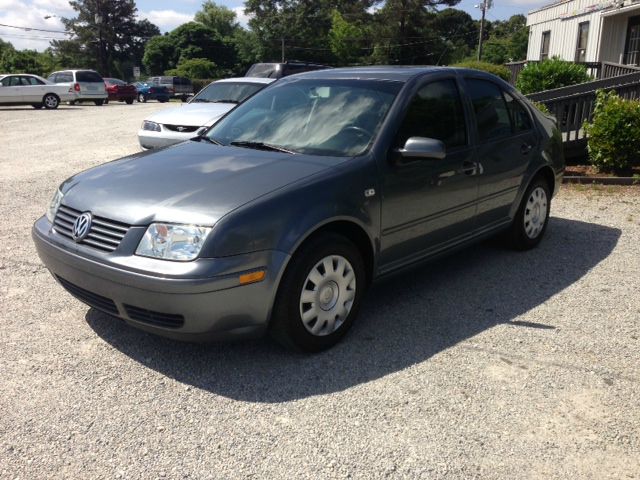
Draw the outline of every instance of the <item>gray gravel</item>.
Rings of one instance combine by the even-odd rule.
[[[292,354],[267,341],[191,346],[147,335],[80,304],[61,289],[41,265],[30,240],[30,224],[42,214],[56,186],[73,172],[138,150],[135,133],[144,116],[167,105],[149,104],[67,107],[52,112],[18,108],[0,109],[0,323],[0,478],[384,478],[640,478],[640,256],[640,188],[564,188],[554,202],[549,234],[539,249],[525,253],[507,252],[491,241],[377,286],[371,291],[356,326],[343,344],[315,357]]]

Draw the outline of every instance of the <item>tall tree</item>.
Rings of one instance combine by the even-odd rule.
[[[159,29],[146,20],[138,21],[136,17],[137,9],[134,0],[75,0],[70,2],[71,7],[77,12],[77,16],[73,18],[62,18],[66,30],[74,34],[74,40],[53,41],[52,45],[55,51],[75,51],[79,53],[82,60],[90,62],[87,66],[97,68],[103,75],[107,76],[118,70],[117,64],[141,54],[141,45],[151,36],[159,33]]]
[[[240,26],[236,19],[236,13],[225,6],[217,5],[213,0],[206,0],[202,5],[201,10],[195,14],[194,20],[217,32],[221,38],[230,38]]]

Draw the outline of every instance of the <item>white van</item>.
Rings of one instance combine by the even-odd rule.
[[[103,78],[96,72],[92,70],[65,70],[52,73],[46,80],[58,84],[68,84],[76,94],[76,99],[68,103],[72,104],[83,101],[92,101],[98,106],[103,105],[108,96]]]

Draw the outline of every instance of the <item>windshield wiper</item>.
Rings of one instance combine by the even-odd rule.
[[[212,139],[205,135],[200,135],[190,139],[193,141],[202,141],[200,140],[216,145],[222,145],[221,143],[213,139]]]
[[[191,103],[210,103],[211,101],[207,99],[201,98],[196,98],[192,100],[191,99]]]
[[[274,151],[291,154],[296,154],[297,152],[283,147],[266,143],[261,142],[249,141],[232,141],[229,145],[260,150]]]
[[[212,102],[215,103],[229,103],[236,104],[240,102],[238,100],[228,99],[219,99],[221,100],[216,100]]]

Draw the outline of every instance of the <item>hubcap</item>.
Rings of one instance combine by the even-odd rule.
[[[531,193],[526,205],[524,215],[524,226],[526,235],[531,239],[535,239],[541,232],[545,224],[548,213],[548,206],[547,195],[544,189],[540,187],[536,187]]]
[[[48,95],[45,99],[45,104],[49,107],[54,107],[57,105],[57,101],[55,97],[49,96]]]
[[[347,259],[338,255],[331,255],[322,259],[312,268],[304,282],[301,293],[299,305],[301,318],[304,326],[312,335],[323,336],[328,335],[336,331],[345,321],[353,305],[356,291],[356,280],[353,268]]]

